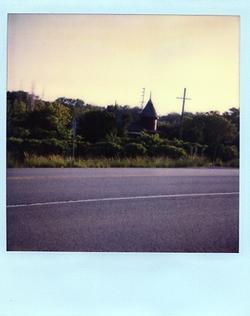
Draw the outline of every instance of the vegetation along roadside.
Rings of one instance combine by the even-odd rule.
[[[153,132],[142,128],[138,131],[134,127],[139,121],[140,108],[126,105],[109,105],[102,107],[86,104],[82,100],[76,99],[59,98],[52,102],[42,100],[24,91],[7,92],[7,161],[8,167],[187,167],[216,166],[239,167],[239,109],[231,108],[223,114],[215,111],[203,113],[186,113],[182,119],[179,113],[171,113],[158,117],[158,130]],[[180,123],[182,132],[180,137]]]

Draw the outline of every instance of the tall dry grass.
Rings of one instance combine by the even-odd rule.
[[[10,155],[8,155],[7,164],[9,168],[15,167],[44,168],[48,167],[57,168],[67,168],[71,167],[86,168],[103,168],[114,167],[121,168],[125,167],[152,168],[167,168],[190,167],[208,167],[213,165],[206,159],[202,157],[194,156],[196,157],[188,157],[181,159],[176,160],[165,157],[151,157],[143,156],[145,157],[125,158],[78,158],[74,160],[70,157],[65,157],[58,155],[40,156],[36,155],[32,155],[26,154],[22,162],[16,159]]]

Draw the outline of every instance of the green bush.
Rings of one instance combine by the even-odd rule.
[[[42,140],[34,139],[28,139],[24,140],[23,145],[23,151],[32,154],[46,155],[53,154],[64,154],[67,150],[68,146],[67,142],[63,140],[59,140],[55,138],[50,138],[52,139],[40,139]]]
[[[42,141],[43,140],[33,139],[26,139],[28,140],[24,140],[23,145],[23,149],[24,151],[30,153],[35,154],[39,153],[40,155],[42,150],[43,152]]]
[[[75,145],[75,155],[78,156],[86,156],[86,155],[88,152],[90,144],[86,142],[80,140],[76,140]],[[71,147],[72,149],[72,145],[71,143]]]
[[[160,138],[159,134],[150,134],[144,131],[143,130],[140,134],[140,137],[138,138],[139,142],[147,147],[154,146],[154,145],[158,145],[162,144],[163,140]]]
[[[23,140],[24,139],[20,138],[10,137],[9,139],[8,137],[7,143],[7,147],[9,151],[16,151],[21,149],[22,148]]]
[[[206,150],[205,151],[205,155],[212,160],[215,161],[218,159],[223,161],[226,162],[233,160],[238,158],[238,151],[237,147],[233,145],[233,146],[221,144],[219,145],[213,145],[207,146]]]
[[[90,145],[89,145],[87,150],[86,151],[87,155],[94,157],[114,157],[119,156],[119,155],[121,151],[121,146],[117,144],[110,142],[98,142],[98,143]]]
[[[198,143],[184,142],[183,143],[181,146],[181,148],[183,148],[187,154],[192,156],[195,155],[202,156],[207,146],[206,145],[202,145]]]
[[[151,150],[151,155],[154,156],[164,156],[168,157],[172,159],[178,159],[186,157],[186,153],[184,149],[173,146],[167,145],[161,145],[157,146],[153,146]]]
[[[8,153],[12,153],[12,157],[14,158],[14,157],[19,160],[23,160],[24,156],[23,143],[23,139],[19,138],[11,137],[7,139],[7,149]]]
[[[236,146],[229,146],[221,145],[219,149],[218,157],[222,159],[222,161],[223,161],[227,162],[236,159],[238,156],[238,150]]]
[[[56,154],[54,155],[62,154],[66,153],[68,148],[68,144],[66,141],[57,139],[56,138],[52,138],[50,139],[42,140],[41,145],[42,145],[41,152],[41,153],[48,154]]]
[[[146,154],[147,152],[147,151],[146,147],[141,144],[135,143],[129,143],[124,146],[124,151],[123,151],[125,156],[127,157],[131,157],[142,156]]]

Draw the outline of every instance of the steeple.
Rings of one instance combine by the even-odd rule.
[[[141,117],[146,117],[156,119],[158,118],[158,116],[156,112],[155,108],[151,99],[151,94],[150,92],[150,97],[147,103],[141,113]]]
[[[151,99],[152,95],[150,91],[150,97],[146,105],[140,114],[141,118],[141,123],[144,129],[155,132],[157,129],[157,124],[158,116],[156,112],[155,108]]]

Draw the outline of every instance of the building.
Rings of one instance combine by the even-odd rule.
[[[143,129],[144,129],[151,132],[156,132],[157,130],[157,125],[158,117],[152,101],[150,96],[150,98],[144,108],[140,114],[141,125]]]

